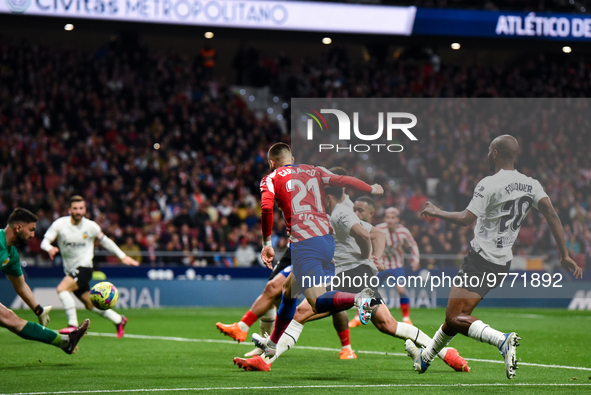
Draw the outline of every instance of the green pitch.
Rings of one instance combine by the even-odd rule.
[[[89,317],[92,322],[89,335],[81,340],[79,353],[70,357],[55,347],[21,339],[4,329],[0,329],[0,394],[31,393],[47,394],[127,392],[167,394],[199,393],[210,394],[254,394],[395,393],[439,394],[508,393],[523,394],[591,392],[591,368],[590,343],[591,313],[533,309],[477,309],[477,316],[500,331],[514,330],[523,338],[517,350],[520,366],[515,380],[507,381],[502,363],[502,357],[494,347],[459,336],[451,343],[469,362],[472,373],[456,373],[437,358],[426,374],[419,375],[413,371],[410,358],[401,355],[404,351],[403,341],[383,335],[371,325],[351,329],[351,341],[360,359],[342,361],[338,359],[339,342],[330,319],[307,324],[297,347],[283,355],[273,366],[271,372],[246,372],[233,365],[232,358],[251,350],[251,345],[238,345],[219,333],[215,327],[216,322],[232,323],[240,319],[245,310],[236,308],[210,309],[121,310],[129,319],[124,339],[114,339],[114,325],[93,313],[79,312],[79,319]],[[411,310],[412,321],[431,337],[443,320],[443,309],[429,310]],[[50,326],[56,329],[67,325],[64,311],[53,311]],[[16,311],[20,316],[33,321],[34,316],[30,311]],[[393,309],[394,317],[399,318],[400,312]],[[258,330],[258,322],[251,330]]]

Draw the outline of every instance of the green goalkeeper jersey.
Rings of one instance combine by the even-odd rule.
[[[0,269],[5,275],[9,275],[17,277],[21,276],[23,274],[21,266],[21,262],[19,254],[15,246],[8,247],[7,245],[6,234],[4,229],[0,229]]]

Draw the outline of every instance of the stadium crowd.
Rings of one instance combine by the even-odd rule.
[[[37,236],[29,246],[32,253],[41,253],[39,242],[52,221],[67,213],[69,196],[80,193],[87,199],[88,213],[127,253],[145,265],[171,265],[254,266],[260,248],[259,181],[268,171],[266,151],[271,142],[290,140],[277,123],[266,117],[258,118],[224,81],[204,71],[199,59],[172,52],[165,53],[104,47],[97,51],[58,50],[32,44],[13,44],[0,40],[0,223],[4,223],[13,208],[19,206],[33,210],[39,217]],[[335,46],[325,57],[314,59],[291,59],[287,57],[253,57],[254,64],[241,64],[247,82],[253,71],[265,76],[273,90],[287,100],[295,97],[591,97],[591,61],[578,58],[551,60],[540,57],[515,65],[468,68],[464,66],[404,60],[352,64],[344,48]],[[384,197],[377,200],[375,223],[379,223],[387,206],[399,207],[402,222],[412,231],[422,254],[455,254],[467,252],[472,230],[419,219],[420,206],[429,198],[449,210],[463,210],[471,198],[475,184],[487,171],[486,154],[490,137],[481,131],[450,130],[433,134],[430,141],[400,155],[396,188],[390,188]],[[564,224],[569,248],[582,259],[591,257],[591,161],[587,155],[590,128],[583,128],[575,133],[545,129],[523,142],[518,167],[542,180]],[[541,216],[533,211],[522,228],[516,248],[520,254],[553,254],[553,240]],[[284,250],[286,231],[280,215],[276,215],[274,244]],[[422,259],[422,267],[450,264],[436,259]],[[349,165],[350,173],[368,176],[358,164]],[[431,179],[439,180],[428,198],[425,194]],[[381,182],[379,173],[369,177]],[[224,252],[235,252],[235,257],[226,256]]]

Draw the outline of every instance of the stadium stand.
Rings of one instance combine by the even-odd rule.
[[[178,53],[104,47],[96,51],[51,49],[40,45],[0,41],[0,222],[4,223],[12,207],[27,207],[39,215],[38,238],[55,218],[66,214],[68,196],[79,193],[87,198],[89,215],[128,252],[144,251],[142,266],[187,265],[231,266],[235,264],[223,254],[238,249],[241,239],[260,249],[259,197],[258,182],[267,171],[266,150],[271,142],[290,140],[277,123],[265,117],[259,120],[227,82],[203,70],[202,60]],[[591,61],[581,57],[549,59],[539,56],[520,63],[469,68],[463,65],[434,63],[430,60],[392,60],[354,64],[343,47],[334,46],[323,58],[291,58],[285,55],[264,57],[237,55],[241,78],[256,85],[265,82],[286,100],[294,97],[591,97]],[[398,176],[403,186],[378,200],[378,219],[385,207],[393,205],[401,209],[401,217],[412,232],[423,254],[467,252],[470,229],[419,221],[415,202],[422,201],[427,178],[438,178],[438,203],[450,210],[464,209],[472,194],[473,188],[482,173],[483,158],[487,148],[479,135],[460,135],[456,132],[438,133],[421,158],[411,152],[402,157]],[[523,147],[519,166],[535,171],[554,203],[565,227],[570,250],[582,261],[591,258],[591,164],[584,141],[589,141],[589,128],[567,136],[550,129]],[[554,254],[552,238],[540,215],[529,215],[516,246],[518,252],[530,254]],[[275,224],[275,244],[285,245],[285,227],[279,219]],[[421,264],[430,268],[442,264],[435,259],[426,259]],[[194,258],[198,251],[215,253],[203,260]],[[38,239],[30,245],[31,252],[40,252]],[[180,253],[175,256],[158,256],[160,250]]]

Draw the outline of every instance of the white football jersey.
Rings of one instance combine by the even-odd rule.
[[[69,216],[58,218],[47,231],[44,237],[52,242],[57,238],[57,245],[60,251],[63,261],[64,270],[67,274],[72,272],[75,268],[82,267],[93,268],[94,246],[95,238],[102,232],[100,226],[95,222],[83,217],[78,225],[73,225]]]
[[[353,209],[354,205],[354,204],[350,198],[349,195],[345,194],[344,193],[344,198],[342,202],[339,204],[342,204]]]
[[[471,212],[478,217],[474,231],[474,238],[471,242],[472,248],[488,261],[495,264],[504,265],[513,258],[512,247],[526,216],[532,207],[538,209],[538,202],[547,195],[538,181],[515,170],[501,170],[495,174],[482,179],[475,188],[473,197],[467,208]]]
[[[339,202],[334,208],[329,217],[330,223],[334,230],[333,236],[336,244],[334,257],[335,269],[335,274],[350,270],[362,265],[366,265],[370,266],[375,276],[377,269],[372,261],[368,259],[362,259],[360,248],[353,237],[350,234],[351,228],[356,224],[361,224],[366,230],[371,231],[372,225],[368,223],[360,220],[350,207],[344,205]]]

